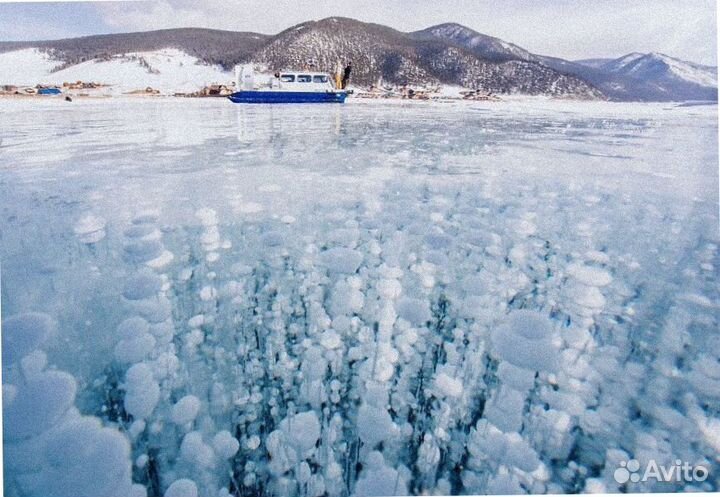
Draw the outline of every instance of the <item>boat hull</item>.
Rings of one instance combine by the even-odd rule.
[[[284,103],[344,103],[347,95],[347,92],[303,92],[281,91],[240,91],[227,96],[233,103],[254,103],[261,104]]]

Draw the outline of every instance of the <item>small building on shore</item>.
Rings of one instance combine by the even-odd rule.
[[[91,82],[78,81],[74,82],[63,82],[62,86],[64,89],[75,90],[94,89],[102,87],[103,85],[99,83]]]

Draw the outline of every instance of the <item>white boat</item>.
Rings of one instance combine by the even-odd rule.
[[[307,71],[285,71],[277,73],[273,76],[257,77],[252,66],[236,66],[236,86],[238,90],[228,97],[233,103],[343,103],[348,95],[347,90],[337,89],[333,83],[333,78],[326,73]]]

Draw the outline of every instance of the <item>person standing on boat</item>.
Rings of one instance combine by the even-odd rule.
[[[342,80],[342,89],[346,89],[349,81],[352,69],[352,64],[353,63],[349,62],[348,63],[344,70]]]

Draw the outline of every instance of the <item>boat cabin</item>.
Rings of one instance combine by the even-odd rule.
[[[273,75],[256,75],[250,66],[238,67],[237,74],[236,88],[240,90],[249,91],[268,91],[303,92],[323,92],[336,90],[332,78],[326,73],[306,71],[285,71],[276,73]]]
[[[278,78],[272,77],[278,81],[270,83],[275,84],[283,89],[293,91],[321,91],[334,89],[329,75],[322,73],[300,72],[281,72]]]

